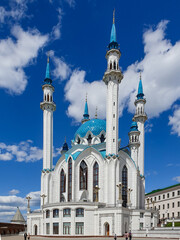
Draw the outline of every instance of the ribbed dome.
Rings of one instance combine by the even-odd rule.
[[[104,130],[106,133],[106,122],[105,120],[97,119],[94,119],[90,120],[81,125],[77,131],[76,130],[75,137],[74,137],[75,139],[78,134],[80,137],[84,137],[88,131],[91,131],[93,135],[98,136],[101,132],[102,131]]]

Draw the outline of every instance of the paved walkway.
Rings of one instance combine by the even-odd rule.
[[[59,237],[31,237],[30,240],[68,240],[70,239],[69,237],[65,238],[61,237],[57,238]],[[111,237],[104,237],[98,238],[100,237],[95,238],[87,237],[83,238],[73,237],[75,238],[70,238],[73,240],[73,239],[78,240],[112,240],[115,238]],[[24,237],[22,236],[17,235],[15,236],[2,236],[0,239],[1,240],[24,240]],[[177,240],[177,239],[179,240],[180,238],[179,239],[177,238],[132,238],[135,240],[163,240],[167,239],[172,240]],[[117,240],[119,240],[126,239],[124,237],[118,237]]]

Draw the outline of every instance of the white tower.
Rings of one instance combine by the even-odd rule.
[[[46,79],[45,77],[44,83],[42,87],[44,95],[43,100],[44,101],[40,103],[40,107],[43,111],[43,171],[50,171],[52,170],[53,160],[53,113],[56,109],[56,106],[54,102],[53,101],[53,96],[54,88],[52,85],[52,81],[50,77],[49,62],[49,58],[48,56],[46,71]]]
[[[138,127],[136,122],[132,122],[130,132],[128,133],[129,137],[129,146],[131,154],[131,157],[134,161],[137,167],[138,167],[138,153],[140,144],[139,139],[140,132],[138,131]]]
[[[137,174],[133,176],[133,188],[134,190],[132,194],[133,194],[133,197],[134,207],[140,207],[140,191],[144,190],[143,189],[142,184],[142,182],[139,175],[138,164],[139,164],[138,161],[139,148],[140,144],[139,139],[140,133],[138,129],[137,123],[136,122],[132,122],[130,130],[129,134],[128,132],[129,138],[129,146],[131,154],[131,157],[134,161],[137,168]]]
[[[114,13],[113,16],[113,23],[111,33],[110,43],[108,46],[108,50],[106,54],[107,64],[107,69],[104,75],[103,80],[107,86],[107,93],[106,114],[106,155],[117,155],[118,153],[118,98],[119,84],[121,81],[123,77],[122,73],[119,67],[119,61],[121,54],[116,38],[116,32],[114,20]]]
[[[135,100],[136,112],[134,116],[133,121],[137,122],[138,128],[139,132],[140,130],[140,135],[139,139],[140,143],[139,151],[138,162],[140,173],[143,177],[144,175],[144,147],[145,143],[144,124],[147,119],[147,116],[145,112],[145,107],[146,99],[144,98],[143,89],[141,78],[141,75],[140,78],[138,90],[137,99]]]

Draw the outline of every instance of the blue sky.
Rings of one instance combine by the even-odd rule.
[[[16,210],[16,206],[20,206],[21,211],[26,215],[26,195],[30,193],[33,199],[32,206],[38,208],[39,201],[40,179],[42,167],[42,112],[39,107],[42,99],[42,83],[45,77],[46,59],[47,52],[51,51],[51,70],[53,82],[55,89],[54,97],[57,107],[54,117],[54,165],[60,156],[59,151],[64,141],[65,135],[69,146],[82,117],[85,97],[87,91],[90,115],[93,119],[96,106],[98,106],[98,118],[105,118],[105,86],[102,79],[106,66],[105,52],[109,42],[113,9],[116,8],[116,29],[122,55],[120,61],[120,65],[124,74],[124,79],[120,85],[119,94],[120,103],[119,135],[122,140],[122,147],[128,144],[128,133],[134,111],[134,101],[139,79],[139,73],[141,69],[144,92],[147,100],[146,109],[149,119],[146,124],[145,157],[146,192],[171,185],[180,182],[179,148],[180,144],[180,70],[179,66],[180,58],[180,31],[179,24],[180,18],[179,14],[180,2],[176,0],[171,1],[163,0],[156,1],[152,0],[143,1],[137,0],[120,1],[112,0],[45,0],[41,1],[35,0],[1,0],[0,7],[0,101],[1,105],[0,130],[0,221],[9,221]]]

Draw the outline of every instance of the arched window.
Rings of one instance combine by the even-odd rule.
[[[141,115],[143,112],[143,110],[141,106]]]
[[[94,190],[95,186],[98,186],[99,184],[99,180],[98,182],[99,176],[99,166],[97,162],[96,161],[93,167],[93,199],[94,203],[96,199],[96,194]]]
[[[47,94],[47,100],[49,103],[49,94]]]
[[[63,169],[62,168],[60,175],[60,202],[63,202],[64,201],[64,197],[63,194],[66,190],[66,179],[65,174]]]
[[[112,68],[112,62],[110,62],[110,71]]]
[[[49,218],[50,216],[50,210],[46,210],[46,218]]]
[[[77,143],[80,144],[80,138],[78,136]]]
[[[52,96],[50,96],[50,100],[52,103]]]
[[[84,160],[83,160],[80,165],[80,190],[87,190],[87,184],[88,176],[87,176],[88,174],[88,170],[87,165]]]
[[[53,212],[53,218],[58,218],[59,216],[59,209],[54,209]]]
[[[117,62],[117,71],[119,68],[119,64]]]
[[[126,166],[124,166],[122,170],[122,185],[123,185],[122,189],[122,193],[123,207],[126,207],[127,201],[127,195],[128,181],[128,171]]]
[[[76,209],[76,217],[84,217],[84,209],[83,208],[80,208]]]
[[[88,144],[92,144],[91,143],[92,138],[90,134],[89,135],[87,139],[88,140]]]
[[[71,209],[69,208],[65,208],[67,209],[63,209],[63,217],[71,217]]]
[[[45,94],[44,99],[46,102],[46,96]]]
[[[68,162],[68,201],[71,201],[72,199],[72,159],[70,158]]]
[[[114,68],[116,71],[116,62],[114,60]]]
[[[101,142],[101,143],[105,141],[105,138],[103,134],[102,134],[100,138]]]

